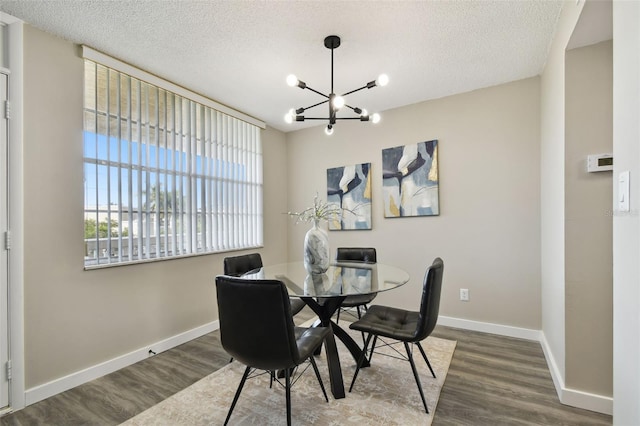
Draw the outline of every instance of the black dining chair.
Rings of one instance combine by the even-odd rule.
[[[367,333],[367,338],[348,392],[351,392],[366,355],[372,337],[374,338],[371,351],[372,358],[378,337],[389,338],[403,343],[407,354],[406,360],[410,363],[417,386],[426,412],[429,413],[419,377],[413,358],[410,343],[415,344],[419,349],[434,378],[436,377],[425,352],[420,343],[432,333],[436,325],[438,317],[443,275],[443,260],[437,257],[425,272],[420,308],[417,312],[391,307],[375,305],[370,307],[361,319],[351,324],[349,328]],[[393,344],[384,342],[386,346]]]
[[[291,424],[291,402],[290,391],[292,383],[292,376],[296,375],[299,365],[309,360],[327,402],[328,398],[316,364],[313,358],[313,352],[324,340],[330,330],[326,327],[304,328],[294,326],[288,294],[284,284],[277,280],[249,280],[222,275],[216,277],[216,286],[222,347],[237,360],[247,366],[245,370],[224,423],[227,424],[247,379],[258,375],[249,375],[257,370],[268,371],[272,379],[281,384],[275,377],[274,371],[284,370],[286,403],[287,426]],[[305,373],[306,368],[298,374]]]
[[[263,262],[259,253],[253,253],[249,254],[236,256],[225,257],[223,262],[224,266],[224,274],[230,276],[239,277],[242,275],[251,271],[259,269],[263,267]],[[295,315],[301,311],[306,305],[304,301],[299,298],[291,298],[290,301],[292,315]]]
[[[377,254],[375,248],[343,247],[338,247],[336,253],[336,262],[354,262],[377,263]],[[346,297],[337,313],[336,322],[339,322],[340,313],[343,309],[355,307],[357,311],[357,316],[359,320],[361,317],[361,306],[366,312],[367,308],[367,305],[373,301],[377,294],[350,295]]]

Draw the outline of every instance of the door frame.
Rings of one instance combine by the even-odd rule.
[[[9,410],[14,411],[24,408],[25,404],[24,313],[24,230],[23,157],[23,73],[23,21],[0,11],[0,25],[4,25],[7,30],[5,34],[8,39],[4,46],[8,48],[8,64],[7,68],[9,72],[8,97],[11,104],[11,116],[7,124],[9,130],[8,143],[8,195],[8,226],[11,232],[11,249],[8,253],[8,298],[9,322],[8,337],[10,345],[9,352],[12,368],[12,378],[9,385]]]
[[[2,317],[0,321],[0,412],[4,411],[10,407],[9,389],[11,380],[8,376],[8,367],[10,360],[9,352],[10,348],[9,329],[9,308],[8,299],[9,295],[8,286],[8,247],[0,247],[0,313]],[[0,168],[3,172],[0,178],[0,236],[8,227],[8,159],[7,155],[9,130],[7,121],[2,110],[0,117]],[[0,106],[4,105],[4,101],[8,101],[9,71],[0,67]]]

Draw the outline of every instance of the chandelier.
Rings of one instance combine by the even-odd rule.
[[[285,121],[290,124],[294,121],[301,122],[307,120],[327,120],[328,124],[324,131],[328,135],[333,134],[334,126],[337,120],[349,120],[372,121],[374,124],[380,122],[380,115],[375,113],[370,116],[367,110],[351,106],[346,103],[345,97],[361,90],[366,89],[370,89],[377,86],[385,86],[389,80],[387,74],[381,74],[377,80],[370,81],[366,85],[339,95],[334,94],[333,50],[340,46],[340,37],[331,34],[324,39],[324,43],[325,47],[331,50],[331,92],[327,95],[312,88],[292,74],[288,76],[286,80],[288,85],[292,87],[296,86],[300,88],[309,90],[325,98],[325,100],[304,108],[292,109],[285,115]],[[328,117],[310,117],[302,115],[305,111],[324,104],[328,102],[329,110]],[[352,110],[357,116],[339,117],[336,114],[346,108]]]

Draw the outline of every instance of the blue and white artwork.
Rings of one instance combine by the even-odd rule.
[[[327,169],[327,202],[330,206],[342,209],[340,215],[334,219],[329,221],[329,230],[371,230],[371,189],[370,162],[356,165]]]
[[[385,217],[431,216],[439,214],[439,187],[438,164],[438,140],[432,140],[413,144],[386,149],[382,150],[383,170],[383,199]]]

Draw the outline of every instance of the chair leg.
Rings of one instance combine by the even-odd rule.
[[[360,370],[365,358],[366,358],[367,349],[373,335],[369,334],[365,343],[361,354],[357,363],[356,371],[355,372],[352,381],[350,385],[349,392],[351,392],[358,374]]]
[[[227,425],[233,410],[236,404],[243,387],[251,369],[251,367],[247,366],[243,375],[240,383],[235,395],[231,406],[229,410],[228,414],[224,423],[225,426]]]
[[[432,374],[433,378],[436,378],[435,372],[434,371],[426,355],[426,354],[421,345],[420,342],[416,342],[416,344],[418,347],[424,359]]]
[[[338,308],[337,312],[336,323],[337,324],[339,323],[340,313],[342,309],[343,308]]]
[[[414,377],[424,406],[427,414],[429,413],[419,377],[418,374],[409,345],[410,343],[404,342],[405,347],[409,361],[410,362]]]
[[[287,422],[287,426],[291,426],[291,398],[290,391],[291,385],[290,381],[291,381],[290,373],[290,369],[286,368],[288,369],[283,370],[285,371],[286,391],[286,408]]]
[[[327,394],[321,377],[316,363],[312,355],[309,359],[319,383],[325,398],[326,402],[329,402]]]
[[[374,351],[377,341],[378,337],[379,336],[375,335],[372,346],[371,347],[369,356],[368,361],[369,359],[369,363],[371,363],[371,361]]]

